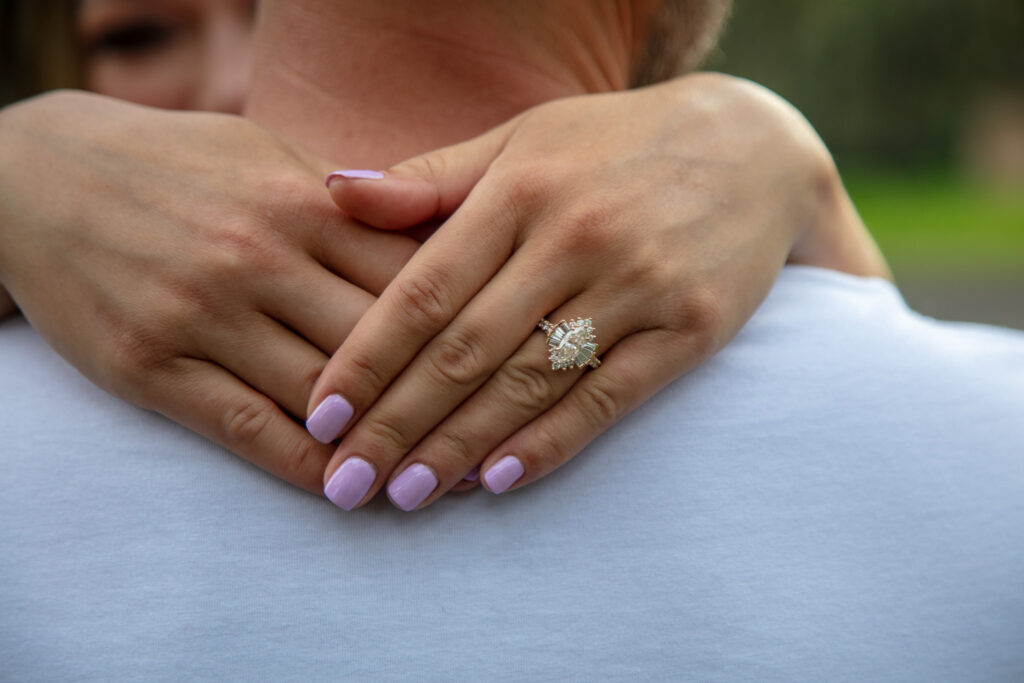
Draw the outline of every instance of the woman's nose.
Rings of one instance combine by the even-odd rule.
[[[253,28],[251,18],[228,8],[211,16],[204,32],[204,77],[197,94],[196,109],[229,113],[241,113],[250,82],[251,53]]]

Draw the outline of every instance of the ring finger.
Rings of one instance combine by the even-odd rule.
[[[247,384],[272,400],[294,418],[301,420],[305,415],[305,406],[313,384],[326,365],[327,357],[323,352],[276,321],[262,314],[253,313],[231,329],[206,332],[198,340],[206,358],[226,369]]]
[[[583,377],[586,368],[553,369],[552,353],[557,336],[539,333],[531,336],[513,356],[464,404],[420,443],[397,467],[388,488],[389,496],[398,507],[409,510],[429,504],[459,482],[469,469],[481,464],[485,457],[506,439],[559,402]],[[630,309],[612,310],[605,297],[581,296],[567,303],[549,318],[554,325],[580,319],[570,317],[584,311],[603,310],[600,329],[594,329],[598,343],[597,353],[603,352],[629,334],[634,327]],[[407,491],[404,482],[425,469],[435,474],[437,485],[429,491]]]
[[[397,467],[388,487],[388,495],[399,508],[410,510],[432,501],[456,484],[499,443],[545,410],[569,390],[583,372],[580,368],[552,371],[547,338],[543,333],[528,335],[525,341],[466,402],[431,420],[425,432],[430,432]],[[623,310],[603,316],[602,344],[610,345],[623,335],[628,326],[629,310]],[[602,296],[585,295],[571,300],[551,316],[555,323],[574,312],[604,308],[608,305]],[[406,452],[400,452],[393,460],[397,462]]]
[[[342,508],[351,509],[376,492],[402,457],[486,380],[515,350],[530,333],[509,334],[506,320],[534,320],[558,301],[563,300],[578,286],[570,273],[560,272],[551,279],[538,277],[536,262],[524,258],[519,251],[439,335],[429,343],[345,435],[325,474],[329,497],[332,490],[346,491],[331,498]],[[359,462],[348,463],[332,483],[333,472],[355,455]],[[359,485],[344,483],[349,479],[358,480]],[[511,298],[506,293],[511,291],[519,295]]]

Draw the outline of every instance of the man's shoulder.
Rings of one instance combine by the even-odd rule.
[[[911,310],[893,283],[877,278],[863,278],[828,270],[802,266],[790,266],[783,270],[776,285],[752,321],[739,335],[733,353],[751,348],[786,359],[802,358],[805,372],[844,371],[840,374],[867,372],[885,373],[894,384],[903,376],[933,376],[936,383],[948,381],[950,372],[962,368],[971,371],[976,379],[1018,383],[1024,379],[1024,332],[986,325],[935,320]]]
[[[449,496],[410,516],[381,501],[351,514],[276,481],[193,434],[104,394],[63,363],[22,320],[0,324],[0,377],[6,409],[0,412],[0,518],[0,657],[15,678],[56,679],[93,671],[92,680],[166,676],[184,662],[207,679],[240,675],[371,678],[383,669],[413,681],[457,664],[473,679],[577,679],[596,680],[749,677],[783,680],[833,677],[840,661],[847,680],[963,678],[1016,681],[1024,665],[1019,647],[1021,550],[1005,540],[1020,534],[1024,477],[1014,445],[1024,443],[1019,407],[1024,403],[1024,334],[935,322],[909,312],[891,284],[790,267],[744,331],[714,359],[676,382],[544,480],[507,495]],[[492,658],[498,623],[515,648]],[[123,658],[126,642],[137,657]]]
[[[685,439],[691,449],[718,449],[726,432],[731,444],[747,446],[768,439],[767,451],[794,447],[785,435],[801,432],[805,446],[849,452],[899,443],[907,449],[924,443],[947,443],[951,449],[964,439],[977,445],[1024,441],[1024,433],[1016,406],[1024,405],[1024,332],[983,325],[937,321],[910,310],[893,283],[806,267],[787,267],[761,307],[737,337],[714,358],[673,384],[637,412],[645,433],[660,433],[666,441]]]

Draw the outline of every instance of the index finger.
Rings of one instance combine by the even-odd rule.
[[[307,428],[316,439],[326,443],[338,437],[355,416],[363,414],[397,375],[434,336],[448,325],[471,298],[503,265],[515,248],[518,216],[512,205],[506,202],[497,208],[482,201],[473,202],[474,196],[487,193],[484,182],[471,193],[466,202],[419,250],[360,320],[342,345],[327,364],[310,397]]]

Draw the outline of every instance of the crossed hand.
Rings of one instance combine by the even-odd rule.
[[[122,398],[170,417],[289,482],[326,495],[345,510],[364,504],[383,487],[395,505],[408,511],[429,504],[448,491],[482,484],[495,494],[523,486],[553,471],[649,396],[720,349],[753,313],[786,260],[836,267],[861,275],[885,275],[885,267],[859,222],[851,219],[828,153],[800,115],[761,88],[725,76],[696,75],[642,91],[572,98],[541,105],[475,140],[427,154],[379,173],[331,173],[328,195],[322,184],[332,165],[291,148],[254,124],[224,115],[163,112],[78,93],[52,95],[4,111],[0,164],[31,158],[0,185],[0,280],[41,335],[86,376]],[[536,324],[591,320],[597,360],[554,371],[551,344]],[[441,225],[422,245],[410,236]],[[41,188],[59,187],[40,203]]]

